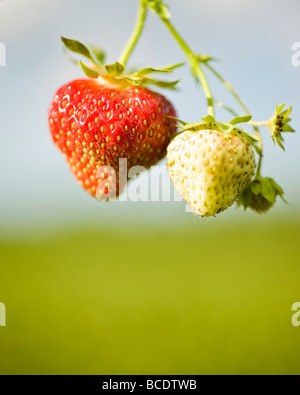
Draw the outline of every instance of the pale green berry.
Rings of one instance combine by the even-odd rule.
[[[171,143],[168,148],[167,158],[169,174],[179,192],[183,198],[197,215],[205,217],[212,216],[225,210],[229,207],[237,200],[241,193],[254,176],[256,165],[254,151],[250,143],[238,134],[227,134],[213,130],[204,130],[202,131],[186,131],[177,136]]]

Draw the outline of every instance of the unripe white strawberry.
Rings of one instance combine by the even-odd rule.
[[[233,204],[239,197],[241,193],[254,176],[256,165],[254,151],[251,144],[241,135],[237,133],[229,134],[212,130],[206,130],[192,131],[188,130],[177,136],[169,145],[167,154],[169,174],[179,192],[184,199],[191,207],[194,212],[200,216],[207,217],[212,216],[225,210]]]

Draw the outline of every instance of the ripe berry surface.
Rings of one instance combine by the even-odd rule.
[[[55,144],[65,156],[72,172],[80,183],[92,196],[105,199],[108,190],[116,189],[116,195],[120,192],[124,185],[119,186],[119,159],[128,159],[127,167],[140,166],[148,168],[154,165],[165,156],[167,147],[171,137],[176,131],[176,122],[167,116],[175,117],[176,113],[174,107],[165,97],[146,88],[140,87],[110,85],[90,79],[79,79],[62,86],[57,92],[49,109],[49,124],[52,137]],[[115,186],[111,172],[116,171],[116,184]],[[98,169],[106,167],[103,174],[99,176]]]

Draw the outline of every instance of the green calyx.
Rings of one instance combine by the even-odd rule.
[[[282,133],[293,133],[296,131],[288,124],[291,120],[290,115],[292,111],[292,107],[291,107],[286,110],[284,110],[285,104],[284,104],[280,106],[276,106],[276,111],[268,123],[271,132],[271,136],[273,140],[274,144],[278,144],[284,151],[285,149],[283,144],[284,140],[282,136]]]
[[[284,197],[284,192],[280,185],[277,184],[273,178],[267,178],[257,177],[252,181],[251,181],[242,193],[238,201],[238,206],[243,206],[245,210],[249,208],[258,213],[263,214],[269,211],[274,205],[276,201],[278,196],[286,203],[287,203]]]
[[[153,74],[158,73],[168,74],[173,72],[177,68],[181,67],[185,63],[180,63],[159,68],[155,68],[149,67],[134,71],[130,73],[125,73],[125,68],[121,63],[117,62],[113,64],[105,64],[105,53],[99,48],[94,46],[89,49],[83,44],[78,41],[69,39],[62,37],[61,39],[64,45],[65,52],[72,62],[81,67],[87,77],[95,79],[101,77],[107,81],[114,84],[125,84],[137,86],[155,85],[161,88],[175,89],[180,80],[170,81],[157,79],[152,77]],[[76,60],[70,56],[69,52],[75,53],[83,56],[90,62],[87,64],[81,61]]]
[[[228,135],[233,134],[238,134],[244,137],[255,149],[259,153],[261,153],[257,144],[260,142],[260,138],[256,135],[250,133],[241,128],[236,126],[242,123],[247,123],[251,120],[251,116],[240,116],[235,118],[227,123],[221,123],[216,121],[215,118],[209,115],[201,119],[203,122],[196,123],[192,123],[188,124],[183,121],[176,119],[182,126],[178,126],[182,132],[189,131],[196,132],[200,130],[214,130]]]

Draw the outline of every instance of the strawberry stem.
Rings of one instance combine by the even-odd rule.
[[[247,115],[251,115],[250,114],[247,108],[236,92],[234,90],[231,84],[224,79],[208,62],[204,62],[205,65],[222,83],[234,97],[240,105],[242,108],[247,114]]]
[[[202,86],[203,90],[207,100],[208,114],[214,117],[214,108],[213,99],[209,84],[203,71],[200,65],[196,55],[184,40],[170,21],[170,20],[160,15],[159,15],[162,21],[168,29],[179,45],[187,57],[190,64],[192,73],[198,83],[199,81]]]
[[[234,89],[231,84],[222,77],[208,62],[203,62],[206,67],[217,77],[226,88],[233,96],[247,115],[251,115],[248,109],[244,103]],[[260,131],[258,126],[266,126],[265,123],[250,121],[249,122],[249,123],[253,128],[256,134],[260,139],[259,146],[260,151],[259,160],[256,177],[259,177],[260,175],[261,168],[262,164],[263,152],[263,144]],[[228,110],[228,107],[224,106],[223,107]]]
[[[131,36],[124,49],[119,59],[119,63],[123,65],[125,67],[131,54],[133,51],[141,35],[144,28],[148,10],[148,8],[145,0],[139,0],[139,9],[136,24],[133,31]]]
[[[255,121],[249,121],[249,124],[253,126],[258,126],[256,127],[260,126],[269,127],[269,121],[263,121],[259,122]]]

